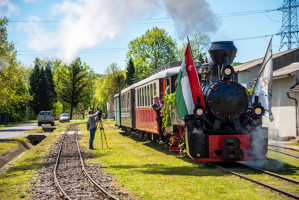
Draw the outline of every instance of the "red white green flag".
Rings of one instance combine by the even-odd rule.
[[[205,106],[202,93],[199,82],[197,73],[194,64],[192,57],[191,50],[189,44],[188,44],[185,52],[184,57],[179,74],[178,75],[177,81],[177,85],[175,97],[179,118],[182,118],[187,115],[192,115],[195,105],[197,102],[197,97],[200,97],[200,102],[204,108]]]

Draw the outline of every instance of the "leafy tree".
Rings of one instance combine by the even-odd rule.
[[[96,89],[95,94],[94,96],[98,103],[98,105],[102,110],[106,110],[106,103],[108,102],[112,102],[113,100],[114,95],[118,93],[124,88],[125,88],[125,72],[121,71],[119,67],[118,67],[116,63],[112,63],[106,70],[106,74],[98,79],[96,83]]]
[[[134,64],[132,58],[130,58],[127,66],[126,79],[126,83],[128,86],[132,85],[135,81],[135,69]]]
[[[176,41],[169,36],[165,29],[161,29],[155,26],[153,29],[147,30],[145,34],[131,41],[130,42],[128,48],[127,57],[128,61],[131,57],[134,62],[134,66],[136,66],[136,72],[138,81],[148,77],[150,72],[160,67],[165,64],[176,60],[176,56],[177,48]]]
[[[204,63],[205,58],[208,54],[208,50],[210,46],[211,42],[209,36],[205,34],[201,33],[194,33],[189,39],[189,40],[191,47],[194,61],[199,63],[200,64]],[[184,42],[181,48],[178,52],[178,55],[177,55],[180,60],[184,60],[183,59],[187,44],[187,42]]]
[[[67,103],[70,105],[71,110],[70,119],[72,119],[73,109],[75,106],[76,108],[78,104],[83,102],[86,95],[87,95],[87,91],[84,87],[88,86],[88,75],[89,73],[87,67],[82,64],[80,58],[77,58],[73,63],[68,66],[61,67],[59,72],[58,73],[58,79],[60,79],[60,83],[57,87],[57,93],[58,97],[62,102]]]
[[[8,42],[8,36],[6,26],[9,20],[5,17],[0,18],[0,95],[1,99],[0,104],[0,114],[11,116],[14,121],[23,119],[26,113],[26,107],[27,103],[30,98],[25,82],[26,69],[19,64],[16,59],[17,52],[15,49],[13,42]]]

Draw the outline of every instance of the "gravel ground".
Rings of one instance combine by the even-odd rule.
[[[83,174],[77,150],[76,142],[74,134],[67,134],[63,146],[59,166],[57,170],[57,176],[61,186],[72,199],[109,199],[105,196],[93,186]],[[31,199],[62,199],[62,197],[58,191],[54,183],[54,176],[53,172],[58,152],[59,145],[63,137],[62,135],[51,147],[49,152],[42,167],[39,171],[37,176],[33,178],[33,182],[28,192],[33,194]],[[103,188],[110,193],[120,199],[130,199],[128,195],[122,192],[112,184],[113,180],[110,176],[101,171],[99,165],[90,164],[86,164],[85,167],[90,176]],[[68,131],[73,131],[77,130],[76,125],[71,125],[68,129]],[[86,148],[81,148],[82,156],[86,155]]]

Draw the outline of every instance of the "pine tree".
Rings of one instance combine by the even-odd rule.
[[[54,109],[53,108],[54,103],[58,102],[57,101],[57,94],[55,90],[55,85],[53,79],[51,68],[50,64],[48,62],[46,68],[45,72],[46,78],[48,82],[48,89],[50,101],[50,110]]]
[[[127,66],[126,79],[126,83],[128,86],[132,85],[135,81],[135,69],[134,64],[132,58],[130,58]]]
[[[30,106],[33,111],[36,115],[41,111],[41,101],[39,93],[41,84],[40,73],[40,67],[37,65],[35,65],[34,70],[30,76],[29,81],[30,87],[29,91],[31,96],[32,96],[32,100],[30,102]]]

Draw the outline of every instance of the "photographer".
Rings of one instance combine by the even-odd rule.
[[[89,110],[89,117],[87,123],[87,128],[90,132],[89,147],[89,149],[94,149],[93,146],[93,142],[96,130],[96,121],[95,119],[96,117],[100,112],[98,109],[96,113],[93,112],[93,110]]]

